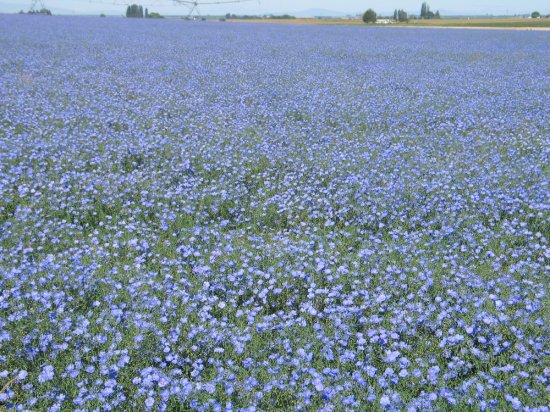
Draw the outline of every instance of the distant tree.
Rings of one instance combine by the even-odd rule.
[[[437,19],[441,19],[441,16],[439,11],[436,11],[434,18]]]
[[[532,11],[531,17],[535,19],[536,18],[540,18],[541,16],[540,12],[536,11],[534,11],[533,13]]]
[[[47,15],[51,16],[52,14],[50,10],[45,8],[43,8],[39,10],[32,10],[27,13],[30,14],[38,14]]]
[[[393,18],[396,22],[398,19],[398,11],[396,8],[394,11]]]
[[[363,14],[363,18],[362,18],[365,23],[375,23],[377,19],[377,15],[376,13],[373,9],[369,9]]]
[[[423,2],[421,8],[420,17],[421,19],[426,18],[429,11],[429,7],[427,3],[428,2]]]
[[[407,12],[406,12],[403,10],[399,10],[398,13],[398,19],[396,19],[400,22],[407,22],[409,20]]]
[[[148,14],[148,18],[155,19],[160,19],[165,18],[157,12],[152,12]]]
[[[133,5],[128,6],[126,13],[126,17],[133,18],[143,18],[144,16],[143,7],[135,4],[131,4]]]
[[[149,16],[148,8],[145,8],[145,18],[148,18]]]
[[[105,18],[107,16],[103,13],[101,13],[100,16],[101,18]]]
[[[270,16],[271,19],[288,20],[292,19],[296,19],[296,17],[291,15],[285,14],[281,15],[274,15]],[[254,18],[254,16],[243,16],[245,19],[250,18]]]
[[[429,19],[440,18],[439,12],[434,13],[430,10],[430,6],[427,2],[423,2],[421,8],[420,19]]]

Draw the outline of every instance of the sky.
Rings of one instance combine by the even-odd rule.
[[[310,10],[315,11],[324,10],[337,13],[354,15],[363,12],[368,8],[372,8],[380,14],[390,14],[395,9],[403,9],[411,14],[419,14],[422,0],[249,0],[241,3],[237,3],[199,6],[199,10],[202,15],[220,15],[228,13],[243,14],[270,14],[297,13]],[[487,0],[483,1],[467,0],[433,0],[428,2],[433,11],[439,10],[443,16],[448,15],[505,15],[528,14],[536,10],[545,15],[550,13],[550,0]],[[102,13],[116,15],[124,15],[128,2],[136,3],[165,15],[186,15],[188,10],[184,5],[174,5],[174,1],[168,0],[42,0],[45,6],[55,14],[97,14]],[[0,0],[0,13],[9,13],[21,10],[28,10],[34,0]],[[217,0],[201,0],[207,2],[212,2]]]

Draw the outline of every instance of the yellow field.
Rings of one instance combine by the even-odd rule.
[[[437,27],[460,28],[499,28],[522,29],[542,29],[546,30],[550,29],[550,19],[502,18],[491,18],[473,19],[451,19],[429,20],[412,20],[408,23],[402,23],[383,25],[370,25],[374,27]],[[295,24],[308,25],[344,25],[363,26],[366,24],[358,19],[353,20],[347,19],[326,19],[304,18],[299,18],[295,19],[229,19],[228,22],[261,23]]]
[[[474,19],[469,19],[451,19],[429,20],[413,20],[404,25],[408,26],[443,27],[482,27],[523,28],[550,28],[550,19],[537,19],[515,18],[496,18]]]

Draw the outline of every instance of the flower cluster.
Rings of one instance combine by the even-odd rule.
[[[548,411],[550,406],[547,284],[550,270],[548,89],[542,86],[548,75],[549,38],[546,33],[423,30],[204,23],[173,21],[135,21],[66,17],[0,16],[0,83],[0,409],[59,411],[179,410],[216,411],[511,410]]]

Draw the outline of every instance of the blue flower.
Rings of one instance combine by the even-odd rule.
[[[384,362],[392,363],[395,362],[400,355],[400,352],[398,351],[386,351],[386,355],[383,360],[384,360]]]
[[[148,397],[145,401],[145,405],[148,409],[152,408],[155,402],[155,401],[152,397]]]
[[[38,378],[38,382],[41,383],[52,381],[54,378],[55,373],[54,372],[54,367],[51,365],[46,365],[42,367],[42,372],[39,374]]]

